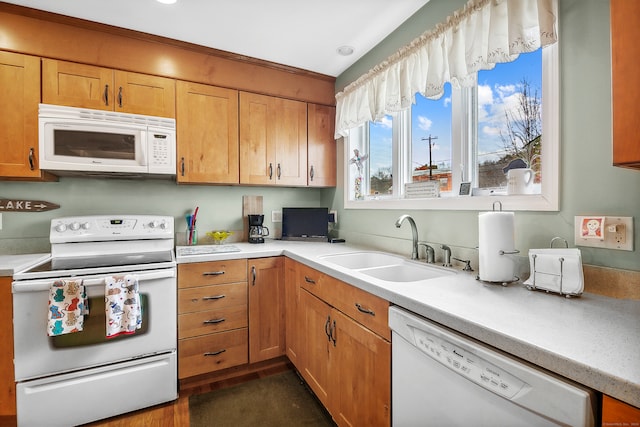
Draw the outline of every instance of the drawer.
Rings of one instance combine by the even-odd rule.
[[[194,337],[233,329],[248,327],[247,308],[246,304],[222,308],[213,310],[182,314],[178,315],[178,339]]]
[[[178,314],[209,310],[241,305],[247,306],[247,282],[226,284],[187,288],[178,290]]]
[[[178,341],[178,375],[179,379],[185,378],[248,363],[248,331],[246,327],[241,329],[235,330],[202,336],[202,337],[183,339]]]
[[[388,314],[389,302],[385,300],[339,280],[299,263],[297,276],[300,286],[332,306],[336,308],[385,339],[390,340],[391,335],[388,323]]]
[[[208,285],[239,282],[246,282],[247,278],[247,262],[244,258],[240,260],[232,260],[182,264],[178,264],[178,288],[188,288]]]

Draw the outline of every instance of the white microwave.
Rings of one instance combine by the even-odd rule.
[[[106,177],[115,176],[125,176],[171,177],[176,175],[176,119],[45,104],[39,104],[39,165],[41,170],[46,170],[58,175],[72,175]]]

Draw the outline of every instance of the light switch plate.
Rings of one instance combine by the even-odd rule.
[[[600,216],[596,215],[591,215],[587,216],[576,216],[574,221],[575,239],[575,245],[629,251],[633,251],[634,232],[633,231],[633,217]]]
[[[272,223],[281,222],[282,222],[282,211],[272,211],[271,214],[271,219]]]

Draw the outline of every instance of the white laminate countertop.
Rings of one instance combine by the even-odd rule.
[[[233,243],[241,251],[177,257],[178,264],[183,263],[284,255],[380,297],[459,332],[541,367],[640,408],[640,301],[616,299],[586,293],[577,298],[566,298],[559,295],[528,291],[522,284],[515,283],[505,287],[476,280],[476,273],[459,272],[455,275],[416,282],[385,282],[333,264],[323,259],[322,255],[367,250],[343,244],[269,241],[263,244]]]
[[[43,253],[39,254],[6,255],[0,255],[0,276],[7,276],[11,277],[15,272],[20,271],[38,263],[48,258],[51,255],[48,253]]]

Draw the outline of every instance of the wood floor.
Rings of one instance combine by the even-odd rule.
[[[129,413],[124,415],[103,420],[85,425],[85,427],[190,427],[189,408],[189,396],[196,394],[201,394],[228,387],[244,382],[261,378],[291,369],[292,365],[285,363],[278,363],[238,376],[231,376],[215,382],[198,381],[191,384],[181,385],[180,396],[176,401]]]

